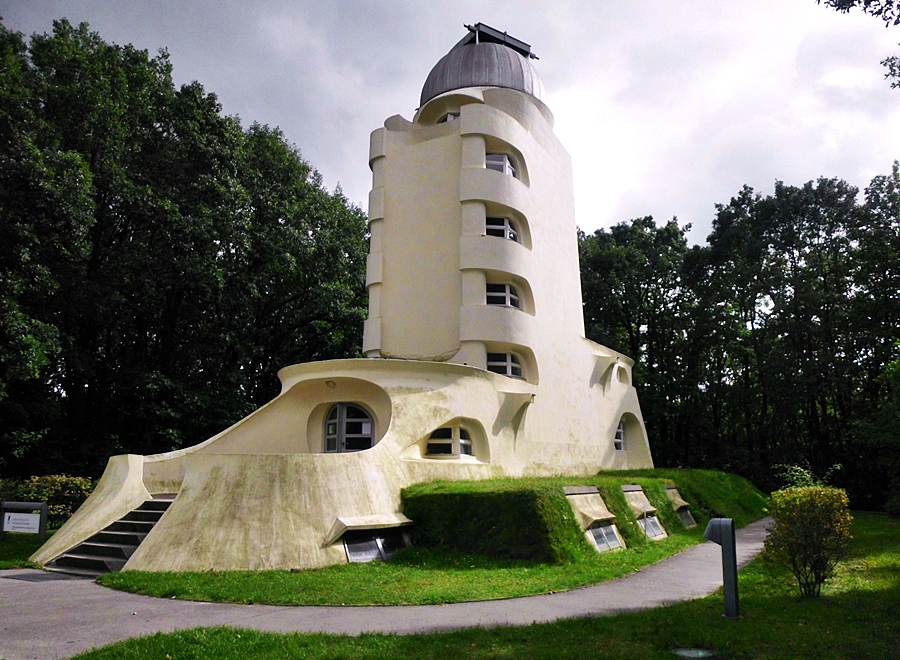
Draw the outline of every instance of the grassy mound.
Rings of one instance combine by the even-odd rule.
[[[588,477],[512,478],[470,482],[435,482],[417,485],[402,491],[404,511],[413,521],[414,547],[400,551],[390,561],[367,564],[346,564],[300,571],[226,571],[155,573],[132,571],[103,575],[98,581],[106,586],[159,597],[222,602],[291,605],[369,605],[446,603],[516,597],[573,589],[620,577],[700,543],[711,510],[736,519],[739,527],[763,516],[765,497],[744,480],[717,472],[698,472],[693,481],[652,472],[644,473],[605,473]],[[628,546],[620,552],[597,553],[585,538],[564,495],[563,486],[598,486]],[[648,542],[623,496],[622,484],[640,483],[670,536],[662,541]],[[665,494],[665,484],[674,480],[696,513],[698,527],[686,531]],[[722,491],[748,501],[720,499]]]
[[[607,472],[588,477],[510,478],[476,481],[442,481],[414,485],[402,491],[403,512],[415,522],[413,530],[414,545],[419,548],[440,549],[490,557],[562,564],[589,560],[597,554],[586,540],[563,493],[564,486],[597,486],[629,548],[640,547],[648,542],[642,529],[637,523],[621,489],[623,484],[640,484],[652,506],[657,507],[659,519],[670,535],[683,532],[683,527],[666,494],[666,483],[676,483],[681,495],[689,504],[699,527],[704,528],[710,517],[732,517],[739,528],[761,517],[766,504],[765,496],[744,478],[720,472],[703,470],[645,470],[624,472]]]

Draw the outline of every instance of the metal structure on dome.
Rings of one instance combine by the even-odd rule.
[[[531,45],[510,36],[505,32],[501,32],[491,27],[479,22],[474,25],[464,25],[470,32],[453,47],[456,48],[474,43],[496,43],[501,44],[518,52],[522,55],[534,59],[539,59],[535,54],[531,53]]]
[[[421,105],[446,92],[469,87],[495,87],[515,89],[543,101],[544,92],[543,83],[529,60],[539,58],[531,52],[531,45],[481,23],[477,23],[473,26],[465,26],[470,32],[461,40],[436,64],[427,77],[420,99]]]

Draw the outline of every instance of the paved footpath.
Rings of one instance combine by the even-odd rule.
[[[65,658],[97,646],[151,633],[204,626],[229,626],[279,632],[322,632],[354,635],[369,631],[402,634],[437,632],[471,627],[516,626],[576,617],[600,616],[657,607],[705,596],[722,586],[721,548],[709,541],[620,579],[567,592],[512,599],[431,606],[344,607],[309,607],[217,604],[155,598],[121,592],[99,586],[92,580],[28,569],[0,571],[0,658],[11,660]],[[764,519],[737,531],[737,554],[740,567],[761,552],[769,520]]]

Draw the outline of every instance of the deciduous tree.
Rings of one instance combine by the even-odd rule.
[[[325,191],[319,176],[278,130],[255,125],[244,131],[236,118],[224,117],[217,99],[196,82],[175,89],[166,52],[153,57],[136,48],[109,44],[88,28],[58,21],[52,34],[34,35],[27,47],[23,35],[1,30],[0,123],[0,273],[0,435],[0,458],[10,473],[60,472],[97,474],[111,453],[152,453],[198,442],[247,414],[279,391],[274,371],[293,362],[357,354],[364,303],[365,216],[338,191]]]

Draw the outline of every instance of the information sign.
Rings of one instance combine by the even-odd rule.
[[[42,544],[46,539],[46,533],[48,509],[46,502],[16,502],[4,501],[0,506],[0,512],[2,512],[2,524],[0,524],[0,539],[8,532],[31,533],[37,533]]]
[[[14,532],[33,533],[38,534],[40,530],[41,515],[37,513],[25,513],[5,512],[3,518],[3,532]]]

